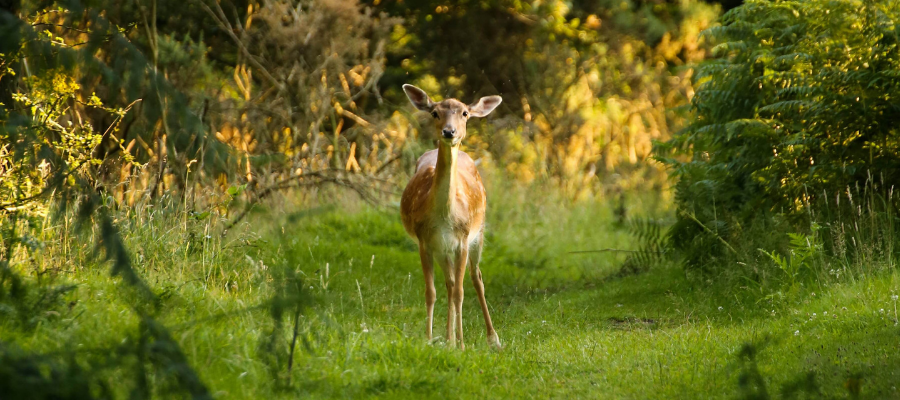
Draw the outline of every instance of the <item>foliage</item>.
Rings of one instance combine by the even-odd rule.
[[[787,257],[782,256],[774,252],[769,252],[759,248],[762,253],[769,257],[781,271],[785,274],[786,280],[792,286],[796,284],[798,277],[804,269],[812,269],[811,263],[814,257],[821,254],[821,245],[817,243],[817,237],[816,233],[818,226],[813,223],[811,235],[807,235],[796,233],[788,233],[789,241],[789,248]]]
[[[440,1],[419,2],[382,2],[378,8],[403,17],[406,23],[394,30],[396,43],[389,53],[385,95],[401,101],[400,85],[410,80],[428,92],[469,101],[480,95],[501,94],[504,98],[499,117],[476,124],[477,134],[466,140],[476,153],[489,155],[494,164],[512,177],[525,182],[551,179],[573,198],[581,198],[601,184],[611,188],[664,186],[663,176],[642,162],[649,156],[651,141],[667,139],[680,125],[680,114],[670,109],[686,103],[691,94],[690,70],[683,65],[702,59],[705,50],[696,34],[718,15],[715,8],[699,1],[666,2],[606,1],[569,2],[563,1],[498,1],[464,2],[450,5]]]
[[[507,98],[499,118],[480,122],[468,145],[486,168],[496,168],[519,180],[553,179],[573,198],[583,198],[596,189],[665,186],[658,168],[644,166],[653,139],[664,139],[681,124],[680,112],[667,111],[686,102],[692,93],[688,63],[701,59],[706,52],[695,34],[715,18],[717,9],[697,0],[675,3],[615,2],[465,2],[451,6],[437,2],[277,1],[273,2],[188,0],[117,1],[93,0],[84,4],[23,2],[16,24],[42,40],[18,42],[19,34],[6,35],[4,66],[18,75],[3,79],[12,92],[31,97],[25,74],[42,75],[43,65],[27,65],[16,56],[22,44],[58,47],[50,52],[65,59],[63,74],[78,86],[75,99],[61,105],[68,119],[99,128],[91,154],[97,161],[83,172],[95,186],[103,186],[118,204],[133,204],[143,195],[155,197],[173,189],[194,202],[193,192],[215,180],[219,190],[248,183],[249,190],[242,196],[252,204],[274,190],[297,186],[314,187],[331,182],[391,195],[428,142],[417,120],[408,114],[399,84],[413,81],[434,92],[466,98],[495,91]],[[94,99],[113,110],[131,110],[127,115],[105,112],[89,105]],[[58,70],[53,60],[45,67]]]
[[[403,137],[398,137],[396,122],[388,119],[383,110],[378,110],[383,104],[379,89],[379,80],[383,74],[386,43],[391,30],[401,20],[385,15],[380,15],[352,0],[334,0],[311,2],[276,1],[258,5],[251,3],[245,16],[236,21],[229,17],[219,2],[198,1],[211,19],[225,32],[232,32],[230,45],[236,48],[237,58],[232,68],[238,96],[231,98],[219,97],[217,107],[230,111],[216,118],[218,137],[246,155],[246,179],[255,185],[261,179],[268,184],[307,173],[331,169],[374,175],[396,156],[403,143]]]
[[[71,360],[62,363],[46,362],[41,355],[3,350],[3,357],[13,359],[22,367],[2,369],[4,392],[13,393],[39,386],[50,385],[33,395],[48,397],[90,396],[107,389],[89,377],[104,365],[125,366],[124,357],[134,360],[132,396],[149,397],[153,391],[187,393],[197,398],[210,398],[205,385],[186,362],[185,357],[164,326],[157,322],[158,298],[136,270],[110,215],[111,202],[93,190],[102,183],[103,170],[114,165],[137,166],[117,128],[129,109],[144,96],[151,96],[135,121],[166,126],[172,150],[204,154],[217,146],[200,146],[204,133],[195,129],[198,119],[183,107],[183,97],[168,84],[121,33],[96,11],[85,10],[76,2],[70,2],[67,9],[28,14],[25,20],[5,9],[0,12],[0,51],[3,67],[1,79],[23,76],[18,82],[10,80],[3,87],[2,120],[0,124],[0,183],[0,245],[0,309],[5,314],[4,323],[14,329],[32,329],[61,314],[61,298],[76,287],[69,285],[55,285],[53,277],[36,281],[21,278],[27,260],[33,263],[44,249],[44,243],[35,239],[41,227],[50,220],[49,206],[55,205],[55,218],[67,218],[77,208],[73,226],[91,231],[97,243],[96,254],[102,251],[111,266],[110,277],[121,278],[119,293],[126,301],[132,314],[140,321],[136,342],[127,341],[87,370]],[[113,102],[128,99],[122,107],[107,107],[97,94],[85,90],[102,76],[104,95]],[[90,114],[97,112],[113,116],[105,131],[95,130]],[[79,44],[55,33],[63,29],[80,33]],[[108,51],[116,54],[115,63],[109,66],[103,59]],[[149,383],[151,372],[157,378],[155,387]],[[162,151],[166,145],[161,142],[157,150]],[[122,156],[108,157],[119,151]]]
[[[153,153],[162,165],[167,153],[188,167],[190,158],[205,160],[201,165],[211,171],[221,167],[225,155],[221,146],[206,141],[199,119],[187,106],[184,96],[175,90],[134,45],[122,35],[121,30],[92,9],[85,9],[76,1],[60,12],[47,9],[34,10],[24,7],[25,19],[4,12],[0,48],[2,55],[2,78],[9,82],[5,87],[2,128],[0,128],[0,162],[3,186],[0,190],[0,205],[6,212],[54,192],[59,196],[69,196],[64,188],[83,189],[104,184],[112,175],[114,184],[134,170],[143,168]],[[149,194],[154,195],[162,176],[150,185]],[[145,150],[136,148],[139,141]],[[154,150],[147,143],[157,144]],[[136,112],[128,113],[136,105]]]
[[[707,268],[735,258],[734,247],[761,240],[779,225],[807,231],[815,209],[824,208],[828,199],[850,196],[853,186],[883,192],[897,179],[897,154],[900,148],[895,121],[900,115],[895,99],[900,95],[900,38],[896,30],[900,15],[897,1],[751,1],[724,14],[721,26],[710,28],[703,34],[717,43],[712,52],[717,58],[703,63],[695,76],[696,92],[691,104],[693,115],[688,126],[658,150],[691,153],[687,158],[660,158],[670,166],[675,179],[678,220],[671,232],[672,244],[685,255],[685,264],[693,268]]]

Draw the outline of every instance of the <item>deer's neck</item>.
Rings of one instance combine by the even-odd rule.
[[[452,146],[443,141],[439,141],[438,155],[435,170],[434,181],[433,185],[435,206],[436,210],[442,214],[447,214],[452,210],[452,206],[455,199],[454,193],[458,184],[457,172],[458,146]]]

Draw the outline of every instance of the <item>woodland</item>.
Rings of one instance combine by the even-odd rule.
[[[0,0],[0,399],[190,398],[557,398],[896,398],[900,366],[897,304],[900,293],[898,200],[892,196],[900,171],[900,0],[459,0]],[[462,149],[475,161],[488,197],[482,268],[488,305],[504,347],[488,347],[472,282],[466,281],[465,351],[425,337],[425,298],[418,250],[400,222],[400,197],[422,154],[437,145],[431,114],[415,109],[401,86],[418,86],[436,101],[455,98],[468,104],[494,94],[504,100],[489,116],[470,120]],[[444,310],[448,299],[438,290],[437,310]]]

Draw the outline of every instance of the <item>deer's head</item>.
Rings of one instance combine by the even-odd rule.
[[[436,130],[441,141],[455,147],[466,137],[466,122],[473,117],[484,117],[490,114],[502,101],[501,96],[488,96],[480,98],[477,102],[467,105],[455,99],[447,99],[436,103],[421,89],[412,85],[404,84],[403,89],[410,101],[417,109],[431,113]]]

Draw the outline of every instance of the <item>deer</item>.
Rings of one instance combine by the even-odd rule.
[[[484,286],[479,265],[483,248],[486,207],[486,194],[480,175],[472,158],[460,149],[460,144],[466,136],[466,124],[469,118],[487,116],[502,102],[501,96],[485,96],[469,106],[453,98],[435,102],[420,88],[405,83],[402,88],[415,109],[430,112],[438,137],[437,149],[427,151],[417,160],[415,172],[402,194],[401,203],[401,217],[406,232],[417,242],[425,283],[425,295],[427,315],[426,331],[429,342],[433,341],[433,313],[436,296],[433,266],[435,259],[443,272],[448,296],[447,327],[446,343],[450,346],[465,350],[462,320],[463,286],[467,264],[471,266],[470,275],[479,300],[486,327],[488,344],[495,349],[501,349],[500,340],[493,326],[485,297]]]

